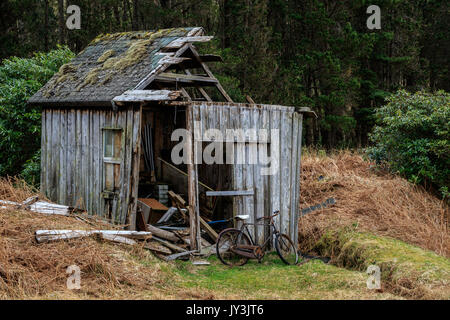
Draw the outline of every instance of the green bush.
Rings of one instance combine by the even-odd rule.
[[[3,60],[0,66],[0,176],[11,175],[18,175],[24,170],[23,175],[29,181],[39,182],[39,159],[41,115],[40,108],[26,105],[27,100],[46,83],[62,64],[67,63],[75,56],[67,47],[60,47],[47,53],[37,53],[31,58],[22,58],[14,57]]]
[[[411,182],[439,189],[444,197],[448,196],[450,169],[450,95],[442,91],[433,93],[418,92],[414,94],[401,90],[387,98],[388,103],[376,111],[377,123],[370,137],[375,146],[368,150],[370,157],[378,161],[386,163],[391,170],[407,177]]]

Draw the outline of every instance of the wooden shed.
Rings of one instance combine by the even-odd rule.
[[[138,198],[147,196],[154,186],[164,184],[188,200],[191,232],[191,238],[196,248],[200,247],[200,216],[207,216],[212,220],[224,219],[239,214],[248,214],[251,222],[276,210],[281,213],[276,220],[281,230],[297,242],[297,225],[299,209],[301,143],[303,114],[307,109],[249,103],[234,103],[205,63],[220,61],[219,56],[199,54],[192,43],[208,41],[213,37],[205,36],[202,27],[157,30],[153,32],[131,32],[103,35],[94,40],[68,64],[64,65],[55,76],[28,101],[42,106],[41,191],[50,199],[60,204],[76,207],[135,229]],[[225,137],[224,143],[231,146],[232,152],[222,156],[235,161],[208,163],[203,162],[202,154],[217,138],[207,134],[210,130]],[[172,154],[179,141],[172,138],[175,129],[187,129],[189,136],[182,156],[190,160],[182,163],[174,162]],[[252,231],[257,240],[261,241],[267,229],[256,225]],[[269,164],[253,159],[261,150],[273,161]],[[243,129],[244,134],[228,137],[228,130]],[[269,174],[262,169],[277,168]]]

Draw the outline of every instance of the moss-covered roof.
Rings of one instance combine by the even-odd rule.
[[[141,32],[129,32],[101,35],[96,38],[68,64],[63,65],[57,73],[33,97],[29,99],[29,103],[72,105],[79,103],[85,103],[99,104],[111,101],[116,96],[135,87],[138,83],[159,66],[160,60],[165,56],[159,52],[171,42],[179,38],[195,34],[202,28],[183,28],[163,29],[155,31]]]

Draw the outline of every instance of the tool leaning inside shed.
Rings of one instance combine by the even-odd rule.
[[[201,229],[214,234],[206,220],[224,220],[243,213],[248,214],[250,222],[269,215],[275,210],[281,210],[274,222],[282,233],[286,233],[296,242],[299,207],[301,144],[303,115],[310,113],[310,109],[252,103],[234,103],[205,62],[220,61],[198,53],[193,43],[210,41],[212,37],[205,35],[201,27],[167,29],[145,32],[130,32],[101,35],[95,39],[69,63],[65,65],[27,103],[42,106],[41,175],[41,192],[51,200],[59,204],[82,209],[118,224],[127,225],[130,230],[136,230],[138,198],[150,197],[162,202],[155,194],[154,186],[164,184],[186,200],[186,217],[189,228],[189,249],[199,251],[202,247]],[[274,163],[249,163],[249,156],[226,163],[197,163],[198,155],[204,153],[211,141],[206,133],[212,128],[224,136],[230,130],[278,132],[279,143],[270,135],[265,139],[255,139],[250,133],[227,141],[235,151],[232,155],[249,154],[251,150],[269,150]],[[186,160],[183,164],[172,161],[171,152],[178,141],[172,141],[171,136],[175,129],[187,129],[190,138],[186,146]],[[231,200],[205,197],[205,184],[213,190],[254,190],[253,196],[235,197]],[[265,238],[266,229],[255,227],[253,236],[259,241]],[[272,165],[277,168],[269,175],[260,173]],[[187,174],[181,175],[163,163],[165,162]]]

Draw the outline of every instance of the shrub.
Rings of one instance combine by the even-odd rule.
[[[28,181],[39,181],[39,159],[36,155],[40,147],[40,125],[41,115],[39,107],[29,106],[26,103],[29,98],[44,85],[59,68],[73,58],[74,54],[66,47],[60,47],[47,53],[37,53],[31,58],[24,58],[14,57],[3,60],[0,66],[0,175],[16,175],[25,169],[24,175]]]
[[[442,91],[433,93],[418,92],[414,94],[401,90],[387,98],[388,103],[376,111],[377,123],[370,138],[375,145],[368,150],[370,156],[378,162],[385,162],[391,170],[404,176],[414,183],[439,188],[444,198],[448,197],[448,192],[450,172],[450,95]]]

